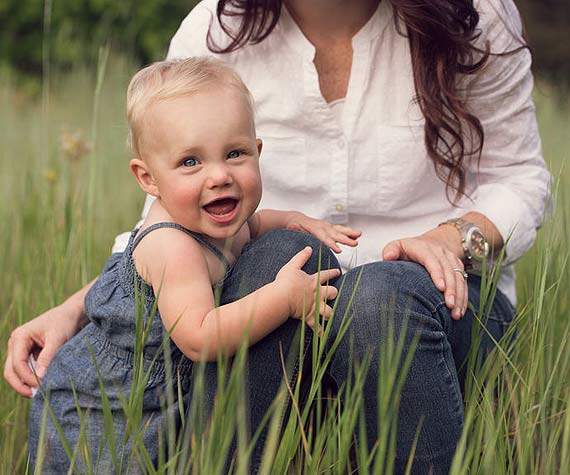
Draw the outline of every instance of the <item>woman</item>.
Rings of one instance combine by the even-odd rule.
[[[465,375],[457,373],[469,349],[473,316],[466,303],[478,304],[480,279],[463,271],[480,266],[481,258],[492,259],[505,244],[499,288],[487,326],[494,338],[500,338],[514,314],[515,293],[513,263],[532,245],[548,200],[549,175],[542,160],[531,92],[530,53],[520,40],[521,22],[512,0],[445,0],[430,2],[414,0],[313,0],[220,1],[204,0],[188,15],[171,42],[169,58],[212,54],[234,66],[256,99],[258,132],[266,144],[261,162],[265,187],[262,208],[296,208],[310,215],[363,230],[356,255],[345,250],[339,260],[349,270],[336,312],[342,316],[359,275],[360,281],[351,310],[350,336],[359,355],[372,351],[371,369],[364,387],[368,440],[375,441],[378,345],[385,337],[386,317],[398,332],[405,317],[410,335],[417,335],[419,342],[402,392],[397,439],[396,471],[403,473],[419,422],[423,421],[415,453],[414,472],[447,473],[463,425],[462,386]],[[82,299],[89,285],[62,304],[15,330],[10,340],[4,376],[19,393],[28,397],[35,382],[26,364],[29,353],[39,346],[40,376],[58,347],[85,324]],[[223,300],[229,301],[266,283],[305,241],[298,233],[294,239],[273,234],[254,242],[244,253],[233,274],[236,285],[224,287]],[[251,420],[254,428],[277,391],[280,375],[279,344],[286,348],[297,327],[291,320],[250,350]],[[329,373],[339,385],[345,381],[351,361],[348,335],[334,353]],[[387,315],[380,310],[389,302],[394,308]],[[483,339],[481,352],[489,350],[490,339]],[[334,320],[333,337],[341,321]]]

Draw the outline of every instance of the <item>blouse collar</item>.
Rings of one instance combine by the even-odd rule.
[[[381,0],[378,6],[368,21],[354,36],[352,42],[355,49],[373,41],[382,33],[388,24],[392,17],[392,8],[389,0]],[[315,48],[305,36],[293,18],[283,2],[282,4],[278,27],[285,39],[292,47],[297,52],[306,59],[313,60],[315,53]]]

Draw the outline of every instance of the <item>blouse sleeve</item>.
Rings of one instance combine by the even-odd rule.
[[[484,130],[484,145],[479,167],[474,159],[469,171],[476,181],[477,187],[469,206],[470,210],[480,212],[493,222],[507,243],[505,264],[511,263],[519,258],[532,246],[549,206],[550,194],[550,176],[542,156],[541,145],[532,97],[533,81],[531,70],[531,55],[526,47],[516,52],[500,56],[491,55],[487,63],[475,76],[468,78],[466,84],[467,106],[480,120]],[[479,5],[481,35],[478,42],[481,48],[488,40],[492,53],[508,52],[521,46],[521,18],[512,0],[480,0]]]
[[[167,55],[167,59],[186,58],[193,56],[213,55],[207,47],[207,38],[210,25],[215,18],[214,8],[217,1],[206,0],[201,2],[188,14],[171,40]]]

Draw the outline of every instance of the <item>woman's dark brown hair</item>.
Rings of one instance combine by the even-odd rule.
[[[393,7],[397,31],[407,37],[410,46],[417,102],[425,118],[424,138],[427,152],[434,164],[437,175],[445,182],[448,198],[455,203],[465,192],[466,159],[474,158],[479,161],[484,141],[484,133],[480,120],[468,111],[458,86],[458,77],[473,74],[483,68],[491,53],[487,43],[482,50],[474,44],[481,32],[477,29],[479,15],[473,4],[473,0],[389,0]],[[278,21],[281,9],[282,0],[219,0],[217,7],[217,19],[230,40],[224,47],[216,45],[208,34],[208,46],[213,52],[224,53],[234,51],[248,43],[260,43],[272,32]],[[228,26],[224,17],[240,17],[240,27],[236,32]],[[512,53],[526,46],[521,41],[521,48],[499,55]],[[450,190],[455,190],[454,197],[450,198]]]

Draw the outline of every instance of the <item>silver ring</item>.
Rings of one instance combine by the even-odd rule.
[[[455,272],[459,272],[463,276],[466,281],[468,277],[468,273],[463,270],[459,268],[453,268],[452,270]]]

